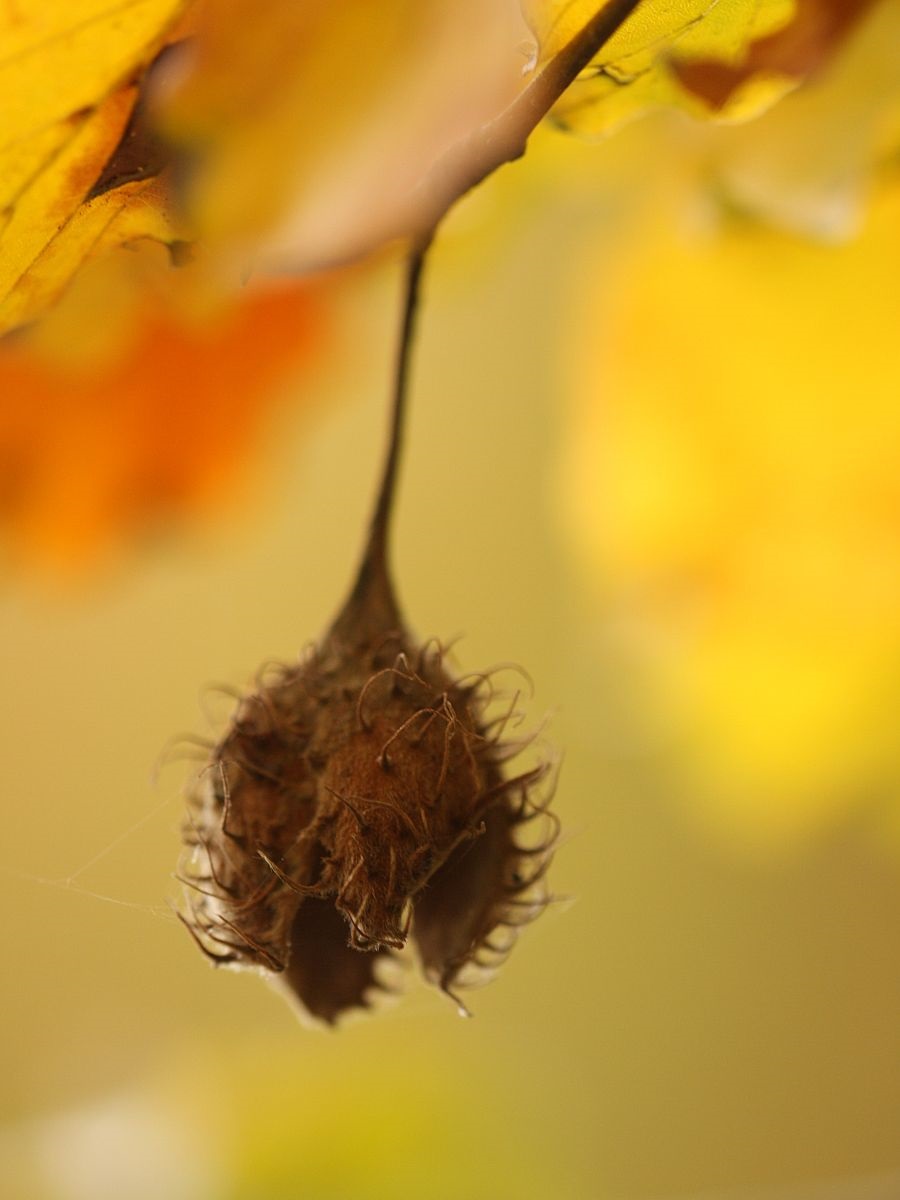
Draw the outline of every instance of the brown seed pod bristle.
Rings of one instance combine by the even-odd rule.
[[[511,776],[504,766],[523,743],[503,740],[508,721],[490,716],[491,687],[487,676],[452,678],[436,641],[417,646],[400,617],[386,563],[387,528],[396,472],[408,348],[422,256],[412,259],[390,450],[363,563],[350,597],[322,641],[296,666],[280,668],[242,700],[190,794],[186,828],[188,905],[183,920],[213,962],[256,967],[280,980],[308,1014],[331,1024],[349,1007],[367,1007],[371,990],[383,987],[377,965],[413,941],[426,977],[449,993],[499,964],[510,950],[517,927],[536,916],[547,901],[540,884],[552,853],[557,821],[536,794],[549,772],[545,764]],[[521,844],[521,828],[541,817],[550,832],[535,845]]]

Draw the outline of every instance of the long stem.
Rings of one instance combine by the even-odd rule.
[[[407,264],[402,319],[394,375],[394,384],[388,449],[385,459],[382,478],[371,521],[365,561],[372,561],[375,569],[385,569],[387,560],[389,533],[406,417],[411,357],[417,320],[422,273],[428,244],[418,243],[411,252]]]
[[[632,14],[643,0],[608,0],[543,68],[502,114],[469,137],[449,149],[416,191],[420,233],[413,243],[407,265],[402,322],[394,376],[394,391],[389,444],[363,557],[349,597],[332,626],[332,635],[351,640],[364,640],[376,632],[402,626],[389,568],[389,535],[403,437],[411,354],[414,338],[422,272],[427,251],[439,222],[453,203],[503,163],[523,155],[529,134],[573,81]]]
[[[394,383],[387,451],[362,558],[352,590],[332,630],[344,636],[366,636],[366,629],[399,627],[401,623],[389,565],[390,531],[403,443],[410,379],[410,371],[424,263],[431,240],[430,236],[414,242],[407,261],[404,286],[402,316],[393,379]]]

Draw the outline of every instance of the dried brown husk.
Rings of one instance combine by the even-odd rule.
[[[204,952],[216,963],[255,967],[279,979],[308,1015],[331,1024],[352,1007],[367,1007],[374,992],[385,985],[377,968],[413,941],[426,977],[448,993],[490,972],[510,951],[517,927],[539,914],[547,899],[541,887],[556,836],[556,822],[540,795],[548,764],[507,775],[504,764],[529,742],[505,739],[515,702],[499,719],[491,711],[491,674],[453,678],[439,642],[416,643],[400,614],[388,564],[388,536],[401,444],[410,351],[426,242],[409,255],[389,446],[363,559],[351,593],[324,637],[297,666],[279,668],[243,699],[190,795],[186,830],[188,907],[184,920]],[[523,841],[522,827],[536,820],[543,831],[531,845]]]
[[[368,1006],[373,991],[385,986],[378,965],[413,941],[426,978],[450,994],[492,972],[511,949],[517,927],[539,914],[547,899],[541,884],[556,834],[555,819],[547,811],[548,764],[539,764],[519,774],[506,774],[505,762],[527,742],[504,738],[513,706],[491,719],[493,689],[488,675],[452,678],[438,642],[417,646],[403,627],[385,574],[365,572],[350,601],[328,633],[297,666],[275,668],[239,703],[228,730],[214,749],[190,796],[187,827],[189,904],[185,921],[213,962],[255,967],[278,978],[309,1015],[332,1024],[347,1008]],[[543,830],[528,846],[521,829],[534,820]]]

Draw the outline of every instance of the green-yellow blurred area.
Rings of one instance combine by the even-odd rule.
[[[663,716],[684,737],[684,752],[718,782],[714,808],[724,793],[738,806],[739,830],[796,837],[899,773],[895,721],[900,659],[900,480],[898,471],[900,368],[886,351],[896,327],[895,287],[900,258],[900,187],[874,196],[861,235],[844,245],[815,245],[734,217],[717,233],[642,230],[640,249],[583,334],[596,354],[582,381],[584,418],[573,445],[570,506],[602,586],[639,638],[651,637]],[[672,375],[670,364],[684,357],[684,376]],[[674,279],[679,279],[679,303],[671,304]]]
[[[562,480],[570,524],[607,613],[614,612],[636,653],[652,661],[645,714],[688,767],[690,801],[742,841],[782,842],[806,836],[900,779],[894,719],[900,670],[900,491],[898,471],[900,368],[888,348],[898,319],[896,281],[900,260],[900,182],[892,156],[900,123],[899,10],[883,5],[829,71],[756,122],[699,136],[666,120],[635,135],[655,158],[655,189],[616,228],[598,230],[583,273],[585,284],[569,344],[570,390],[575,404]]]
[[[5,686],[0,704],[4,988],[0,1000],[0,1192],[11,1200],[889,1200],[900,1193],[900,941],[900,770],[893,727],[900,673],[896,333],[898,242],[896,3],[877,4],[834,67],[751,126],[710,130],[677,116],[636,123],[600,147],[541,132],[524,159],[468,198],[441,234],[428,270],[397,526],[397,576],[411,625],[424,637],[463,635],[454,652],[461,671],[520,662],[537,681],[530,713],[564,754],[556,806],[566,831],[550,877],[557,896],[489,987],[467,996],[474,1020],[402,970],[399,997],[334,1031],[308,1031],[259,977],[212,970],[175,919],[182,781],[194,763],[154,767],[174,733],[217,735],[233,701],[203,685],[241,685],[267,659],[292,660],[329,620],[354,567],[383,444],[399,292],[396,254],[347,274],[328,314],[328,352],[263,423],[250,425],[255,455],[219,519],[134,546],[75,586],[7,568],[0,605]],[[246,330],[284,336],[297,298],[262,298]],[[211,406],[172,450],[203,449]]]

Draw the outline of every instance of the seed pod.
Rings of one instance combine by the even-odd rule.
[[[400,423],[398,401],[390,453],[363,563],[351,596],[326,634],[300,665],[279,669],[242,700],[189,798],[184,879],[189,889],[185,923],[213,962],[254,967],[279,979],[308,1014],[331,1024],[348,1008],[368,1005],[370,992],[382,986],[377,965],[413,941],[427,979],[449,993],[499,964],[510,950],[517,927],[537,915],[547,900],[538,890],[556,838],[555,819],[534,796],[546,766],[507,776],[503,765],[522,745],[502,741],[507,720],[489,718],[490,686],[487,676],[452,678],[438,643],[417,646],[400,616],[386,563],[386,531],[395,475]],[[528,848],[519,843],[521,826],[540,816],[550,823],[548,836]],[[418,278],[411,273],[411,299]]]

